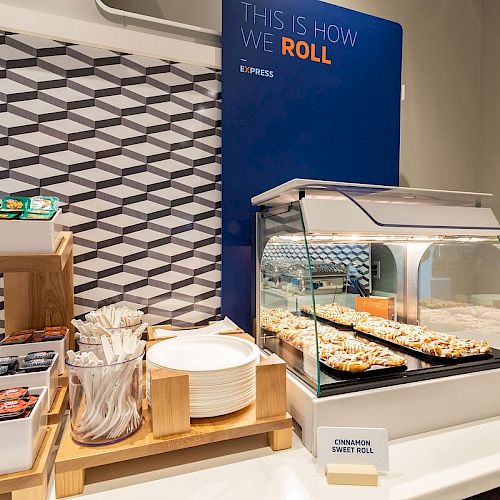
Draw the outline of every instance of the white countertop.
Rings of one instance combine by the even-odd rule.
[[[154,500],[158,499],[185,500],[321,500],[408,499],[457,500],[500,486],[500,417],[393,441],[390,448],[391,473],[381,476],[379,487],[330,486],[314,460],[295,434],[292,449],[274,453],[267,447],[263,436],[258,436],[150,457],[87,472],[87,485],[82,496],[88,500]],[[53,476],[49,486],[50,500],[55,500]]]

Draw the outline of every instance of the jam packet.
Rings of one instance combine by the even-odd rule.
[[[5,345],[22,344],[26,343],[30,341],[33,335],[34,334],[27,333],[25,334],[20,334],[12,335],[6,338],[0,342],[1,345]]]
[[[29,353],[24,357],[25,362],[34,360],[39,359],[52,360],[55,356],[55,352],[53,351],[42,351],[40,352],[35,352]]]
[[[17,219],[19,215],[19,213],[18,212],[14,212],[0,211],[0,219]]]
[[[0,401],[3,401],[17,399],[21,399],[26,397],[30,394],[27,387],[19,387],[17,388],[16,388],[0,390]]]
[[[30,202],[30,198],[26,197],[20,197],[10,196],[8,197],[3,197],[1,201],[1,209],[8,211],[25,211],[29,210]]]
[[[36,360],[26,361],[18,368],[18,373],[30,373],[44,371],[48,369],[52,364],[51,360],[41,359],[34,359]]]
[[[22,417],[28,407],[28,402],[21,399],[12,400],[4,401],[0,402],[0,421],[6,420],[10,420]]]
[[[19,219],[24,220],[51,220],[55,214],[55,210],[50,212],[26,212],[21,214],[19,218]]]
[[[35,196],[30,199],[29,206],[29,211],[37,213],[38,212],[54,212],[58,210],[59,204],[59,197],[43,196]]]
[[[7,367],[9,371],[13,371],[17,369],[18,365],[18,360],[17,356],[8,356],[6,357],[0,357],[0,366],[7,366]]]

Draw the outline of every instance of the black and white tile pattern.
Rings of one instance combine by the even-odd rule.
[[[211,69],[134,55],[121,54],[99,48],[67,44],[31,36],[5,33],[0,42],[0,195],[57,195],[64,205],[63,224],[75,234],[75,307],[77,315],[112,302],[128,303],[145,311],[150,322],[169,322],[179,326],[199,324],[215,318],[220,312],[220,201],[220,125],[220,73]]]

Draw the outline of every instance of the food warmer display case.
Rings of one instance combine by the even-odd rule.
[[[500,405],[494,389],[500,380],[500,226],[489,205],[491,195],[305,180],[298,179],[287,183],[251,199],[260,208],[256,222],[255,331],[260,347],[266,352],[277,354],[285,360],[289,369],[289,410],[303,428],[304,443],[313,450],[315,429],[320,425],[387,427],[391,438],[399,437],[500,414]]]

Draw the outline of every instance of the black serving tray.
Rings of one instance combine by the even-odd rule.
[[[435,362],[437,361],[443,364],[459,364],[489,359],[493,356],[489,353],[468,355],[457,358],[450,358],[429,354],[417,349],[402,345],[392,341],[353,328],[353,329],[358,335],[368,339],[385,345],[389,347],[396,348],[411,355],[428,361]]]
[[[360,372],[356,372],[336,369],[332,367],[320,358],[321,369],[333,376],[344,379],[364,379],[381,376],[389,374],[404,372],[407,368],[407,365],[395,366],[390,366],[388,367],[380,365],[373,365],[367,370]],[[263,331],[266,335],[275,336],[277,340],[283,347],[295,350],[298,354],[303,355],[303,351],[287,341],[276,336],[277,335],[264,329]]]

